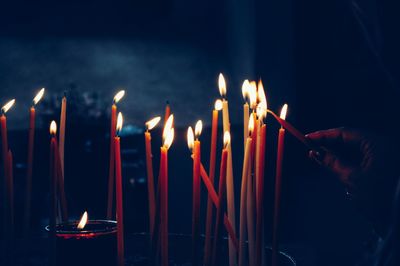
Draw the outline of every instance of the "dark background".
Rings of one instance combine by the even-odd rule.
[[[97,218],[104,218],[106,197],[109,112],[112,98],[119,88],[126,88],[127,94],[119,106],[126,119],[126,136],[122,138],[127,231],[146,230],[146,182],[143,157],[143,123],[153,116],[162,114],[165,101],[169,100],[176,119],[178,133],[170,152],[171,232],[190,232],[191,163],[185,140],[185,129],[201,118],[209,126],[213,101],[218,97],[217,76],[223,71],[228,83],[228,93],[233,129],[236,187],[238,192],[241,167],[241,84],[244,78],[263,79],[270,109],[278,110],[285,101],[289,104],[288,120],[305,132],[342,125],[370,129],[383,134],[397,133],[400,65],[398,29],[400,5],[390,1],[307,0],[253,1],[116,0],[78,1],[19,1],[0,2],[0,101],[4,103],[14,97],[18,102],[8,114],[10,145],[16,158],[16,205],[22,210],[25,171],[28,110],[32,99],[38,88],[47,87],[45,99],[37,107],[39,129],[36,139],[34,182],[35,231],[40,232],[46,216],[48,136],[47,132],[50,119],[58,120],[60,99],[65,90],[68,96],[66,155],[66,189],[72,216],[77,217],[86,209]],[[307,150],[288,135],[286,145],[283,200],[282,244],[294,253],[300,265],[353,265],[362,257],[372,229],[346,198],[344,191],[338,182],[307,159]],[[266,213],[269,218],[271,213],[275,147],[277,124],[268,118],[267,182]],[[208,165],[209,128],[203,134],[203,163]],[[156,165],[160,140],[155,137],[153,143]],[[270,238],[270,219],[267,220],[266,236]]]

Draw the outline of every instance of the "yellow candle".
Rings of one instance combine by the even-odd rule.
[[[245,258],[245,253],[246,231],[246,212],[247,208],[246,204],[247,198],[247,189],[248,183],[249,169],[251,162],[251,155],[250,157],[252,144],[251,132],[254,126],[254,122],[253,117],[250,117],[249,123],[248,128],[249,126],[249,136],[247,137],[244,155],[243,165],[242,172],[241,195],[240,210],[240,225],[239,256],[239,266],[246,265]]]
[[[228,151],[227,172],[226,180],[227,192],[227,203],[228,217],[230,221],[235,233],[236,224],[235,226],[235,213],[234,190],[234,179],[233,175],[232,154],[232,150],[230,142],[227,147]],[[223,99],[222,101],[223,107],[222,109],[223,113],[223,128],[224,132],[230,132],[229,110],[228,106],[228,102],[225,98],[226,94],[226,83],[224,77],[220,73],[218,82],[219,88],[220,93]],[[231,238],[229,238],[229,262],[231,266],[237,264],[236,259],[236,252]]]

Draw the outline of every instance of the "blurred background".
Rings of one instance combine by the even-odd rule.
[[[163,115],[165,102],[169,101],[174,114],[178,133],[170,153],[171,231],[189,233],[191,217],[191,160],[185,137],[187,127],[201,118],[206,126],[203,136],[203,164],[208,165],[209,127],[214,101],[219,97],[217,79],[219,72],[224,73],[227,83],[232,125],[234,168],[238,192],[241,172],[242,103],[241,86],[244,79],[262,79],[266,90],[269,108],[278,111],[285,101],[289,104],[288,120],[305,132],[339,126],[366,128],[384,134],[397,132],[400,65],[400,39],[397,33],[399,4],[392,1],[356,0],[283,0],[279,1],[251,0],[198,1],[168,0],[115,0],[79,1],[75,0],[0,1],[0,105],[16,97],[16,105],[7,113],[10,143],[15,157],[15,180],[17,215],[22,212],[26,157],[28,111],[34,96],[41,87],[46,87],[45,98],[37,106],[37,132],[35,146],[34,186],[33,199],[35,213],[33,223],[34,232],[40,235],[46,217],[48,165],[48,125],[52,119],[59,120],[61,98],[65,91],[68,97],[66,143],[66,190],[72,217],[79,217],[85,209],[97,219],[105,216],[108,165],[109,115],[113,96],[120,89],[126,89],[126,97],[118,104],[125,117],[122,145],[127,230],[131,232],[147,230],[147,199],[143,136],[144,122],[156,115]],[[371,228],[345,197],[344,190],[337,181],[307,159],[307,149],[288,135],[286,147],[283,200],[282,245],[292,252],[301,265],[353,265],[362,257],[371,236]],[[268,117],[266,216],[270,217],[272,209],[275,146],[278,126]],[[153,145],[156,166],[161,132],[155,131]],[[271,222],[268,218],[266,234],[269,240]]]

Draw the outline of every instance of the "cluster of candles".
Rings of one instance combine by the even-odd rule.
[[[226,81],[221,73],[218,82],[221,98],[216,101],[212,114],[211,143],[209,159],[209,171],[207,172],[202,163],[200,137],[202,130],[202,120],[197,121],[194,129],[189,127],[187,133],[187,140],[193,162],[192,235],[192,265],[199,265],[200,225],[200,203],[201,179],[207,189],[207,204],[203,265],[218,265],[218,256],[220,247],[221,231],[225,228],[229,238],[229,265],[261,265],[265,262],[264,251],[264,212],[263,208],[264,192],[264,178],[266,139],[266,117],[269,112],[281,125],[279,131],[277,153],[275,185],[275,201],[273,226],[272,265],[276,266],[278,262],[278,233],[283,154],[284,148],[285,128],[309,147],[313,147],[304,136],[285,120],[288,106],[284,104],[279,116],[267,109],[267,101],[262,82],[258,82],[245,80],[242,86],[242,91],[245,102],[243,106],[243,137],[244,149],[242,171],[240,203],[239,238],[236,236],[234,183],[228,102],[226,98]],[[160,168],[158,183],[159,187],[155,188],[153,168],[153,157],[151,151],[151,136],[150,132],[160,121],[162,117],[155,117],[146,123],[145,141],[148,184],[149,216],[149,231],[151,247],[160,251],[160,264],[166,266],[168,262],[168,175],[167,153],[173,138],[173,117],[167,104],[163,134],[163,145],[161,149]],[[218,114],[222,109],[223,123],[223,147],[221,153],[218,193],[214,184],[216,160],[218,129]]]
[[[188,127],[187,140],[193,162],[192,248],[193,265],[198,265],[200,260],[200,225],[201,183],[203,182],[207,190],[207,206],[203,264],[208,265],[217,265],[223,230],[228,234],[229,265],[262,265],[264,261],[264,213],[263,209],[264,191],[264,177],[266,141],[266,117],[269,112],[281,125],[278,138],[275,190],[275,202],[273,228],[272,265],[277,265],[278,245],[278,231],[285,128],[311,149],[315,148],[302,134],[286,121],[287,105],[283,106],[279,116],[267,108],[267,102],[262,82],[244,81],[242,91],[245,102],[243,106],[243,142],[244,148],[240,200],[240,208],[239,233],[237,238],[236,226],[234,184],[229,113],[228,102],[226,98],[226,85],[224,77],[220,74],[218,82],[221,98],[216,101],[212,114],[211,143],[208,172],[204,167],[202,162],[200,137],[202,132],[202,120],[198,121],[194,128]],[[157,188],[154,180],[153,161],[150,131],[161,121],[161,117],[156,117],[146,122],[145,141],[149,212],[149,232],[150,246],[162,266],[168,266],[168,151],[174,139],[174,118],[168,103],[165,110],[164,125],[160,150],[160,163]],[[84,227],[89,223],[86,211],[80,222],[68,223],[67,202],[64,189],[64,148],[67,99],[64,94],[61,105],[60,126],[58,138],[56,121],[50,122],[50,209],[49,232],[55,248],[58,237],[80,240],[104,235],[105,230],[98,234]],[[121,90],[115,95],[111,109],[110,142],[107,212],[107,219],[112,221],[115,213],[116,231],[110,221],[105,224],[107,234],[116,234],[116,263],[120,266],[124,264],[123,193],[122,184],[120,139],[119,135],[123,124],[122,114],[117,112],[117,103],[123,98],[125,91]],[[5,239],[11,241],[13,237],[14,220],[13,185],[13,157],[8,145],[6,118],[6,114],[16,101],[12,100],[1,108],[0,127],[4,172],[4,209],[3,222]],[[34,98],[30,111],[28,149],[24,222],[26,232],[29,231],[31,211],[30,203],[31,199],[35,125],[35,107],[45,93],[43,88]],[[223,124],[223,145],[219,169],[219,185],[215,186],[218,128],[218,116],[221,109]],[[70,231],[66,234],[57,232],[57,228],[67,226]],[[100,221],[92,221],[91,226],[99,227]],[[53,249],[52,254],[58,253]]]

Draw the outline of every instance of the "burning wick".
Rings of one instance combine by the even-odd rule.
[[[124,96],[125,94],[125,90],[121,90],[114,96],[113,103],[115,104],[119,102]]]
[[[85,211],[81,218],[81,219],[78,225],[77,224],[77,229],[81,229],[80,230],[84,229],[84,228],[86,225],[88,218],[88,216],[87,211]]]

